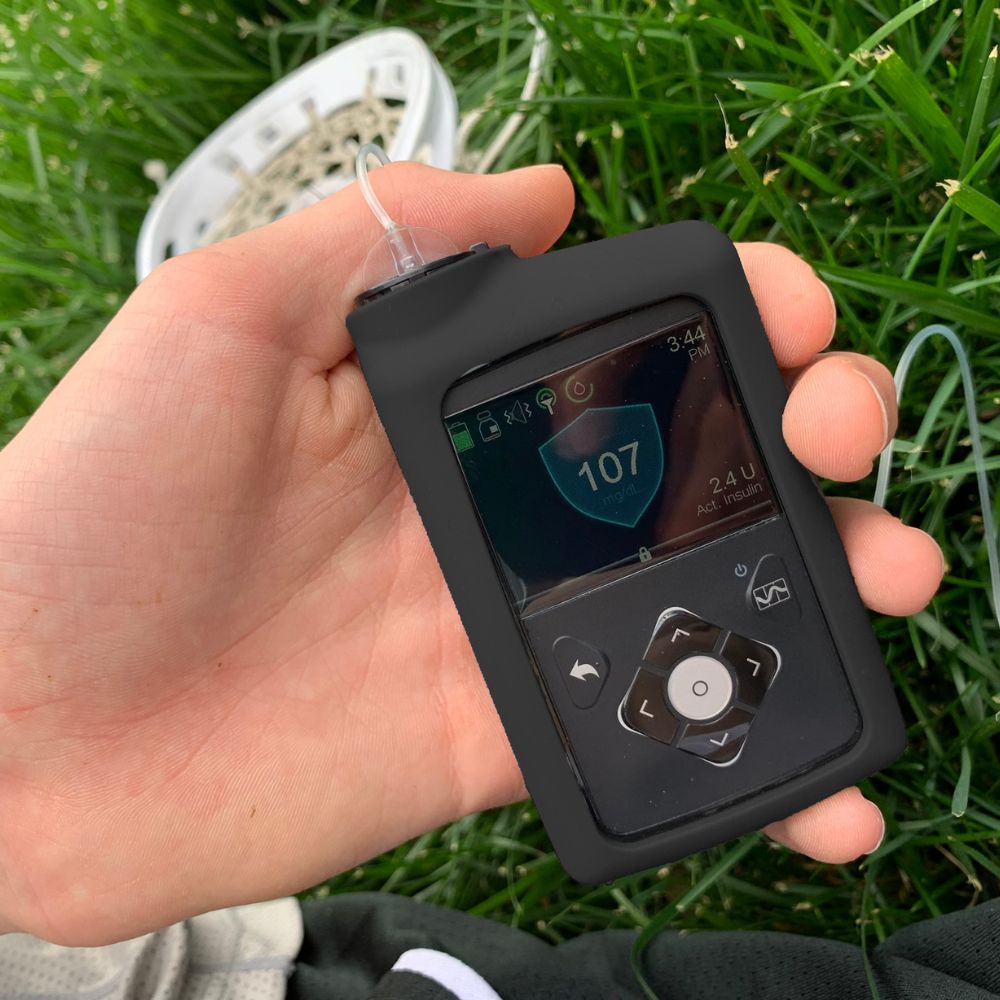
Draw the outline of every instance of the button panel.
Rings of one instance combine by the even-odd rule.
[[[659,616],[642,665],[638,670],[620,709],[619,719],[626,728],[694,755],[718,767],[732,764],[741,753],[756,713],[780,670],[780,656],[774,647],[707,622],[684,608],[669,608]]]
[[[525,617],[521,626],[537,664],[538,679],[586,798],[603,830],[613,837],[639,837],[679,818],[701,816],[728,809],[755,788],[782,784],[835,757],[856,742],[868,721],[858,710],[853,689],[787,522],[783,516],[673,557],[643,564],[637,572],[602,585]],[[622,706],[641,667],[663,679],[659,696],[666,706],[665,685],[672,664],[657,665],[643,657],[666,609],[683,609],[721,629],[719,646],[707,653],[726,663],[735,685],[733,705],[755,716],[738,756],[727,766],[680,748],[681,732],[690,723],[666,708],[678,727],[669,743],[637,731],[650,721],[644,717],[625,720]],[[564,634],[581,638],[603,652],[610,670],[596,703],[586,710],[575,706],[552,653],[553,643]],[[777,555],[788,570],[792,590],[801,607],[801,617],[791,627],[772,620],[769,612],[751,611],[746,602],[747,588],[765,554]],[[781,667],[757,708],[741,699],[737,666],[722,650],[730,632],[775,647]],[[703,748],[718,758],[723,752],[710,746]],[[734,571],[740,563],[747,568],[742,577]]]

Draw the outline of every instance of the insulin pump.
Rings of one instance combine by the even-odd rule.
[[[785,817],[887,765],[903,751],[906,734],[891,683],[828,509],[811,475],[789,454],[780,427],[786,392],[733,243],[708,223],[682,222],[520,260],[509,247],[480,245],[428,261],[420,254],[430,237],[388,222],[382,248],[397,264],[390,279],[364,293],[348,321],[363,371],[531,794],[563,866],[578,881],[599,882],[679,858]]]

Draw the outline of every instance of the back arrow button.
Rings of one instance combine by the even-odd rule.
[[[584,662],[583,663],[578,658],[570,672],[570,676],[578,680],[586,682],[589,677],[595,677],[600,679],[600,672],[593,664]]]
[[[552,650],[556,667],[564,685],[574,705],[582,709],[590,708],[596,703],[606,681],[609,670],[607,659],[598,649],[588,643],[571,636],[562,636],[555,641]]]

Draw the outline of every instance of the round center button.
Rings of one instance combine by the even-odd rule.
[[[670,673],[666,686],[667,697],[672,707],[681,715],[689,719],[698,721],[710,719],[722,713],[730,703],[733,693],[733,682],[731,674],[723,663],[711,656],[705,655],[694,655],[679,662]]]

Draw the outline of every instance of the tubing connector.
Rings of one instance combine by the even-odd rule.
[[[442,259],[457,256],[459,252],[453,241],[444,234],[432,229],[400,225],[389,214],[379,200],[372,187],[368,167],[369,158],[374,157],[383,166],[391,162],[382,147],[374,143],[366,143],[359,149],[356,159],[356,175],[363,195],[371,211],[386,232],[369,252],[364,265],[363,279],[365,288],[370,291],[398,280],[417,276]]]

